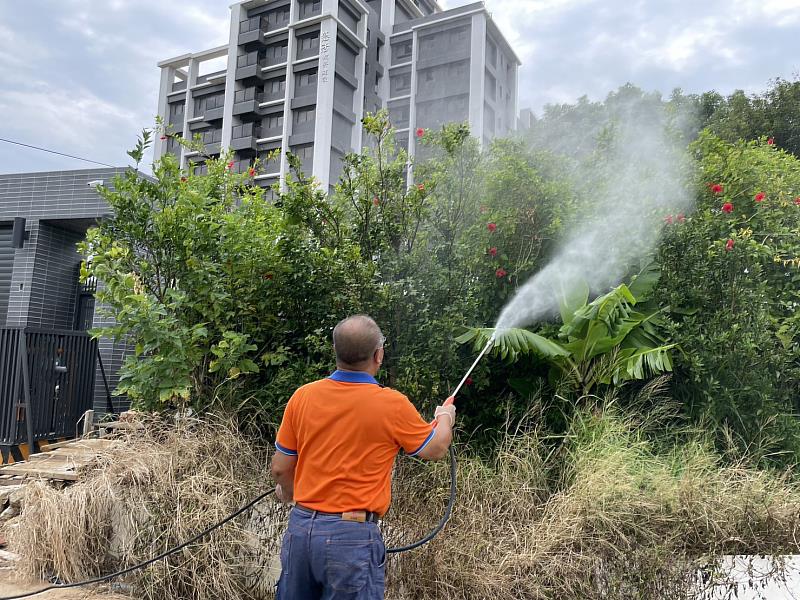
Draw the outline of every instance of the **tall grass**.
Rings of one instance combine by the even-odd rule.
[[[684,431],[665,433],[663,420],[626,413],[607,403],[602,407],[588,407],[572,416],[567,434],[556,438],[540,427],[541,413],[533,412],[524,431],[508,432],[491,457],[478,458],[460,447],[458,501],[451,521],[440,535],[422,549],[390,557],[387,567],[387,598],[400,600],[431,598],[450,600],[494,599],[687,598],[702,593],[697,573],[704,568],[713,583],[715,560],[723,554],[784,554],[797,552],[800,523],[800,487],[788,474],[753,469],[745,461],[723,462],[701,432]],[[186,538],[225,515],[267,486],[266,456],[244,440],[229,423],[213,422],[147,428],[104,457],[103,467],[82,482],[61,491],[42,485],[34,485],[11,540],[28,574],[72,580],[132,564]],[[276,551],[286,511],[267,499],[255,517],[227,527],[167,562],[130,578],[136,597],[155,599],[269,598],[266,568]],[[382,527],[388,546],[406,543],[424,534],[439,519],[447,498],[448,465],[400,459],[395,476],[393,506]]]

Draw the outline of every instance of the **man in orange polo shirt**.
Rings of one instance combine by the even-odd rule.
[[[454,405],[436,408],[434,425],[425,421],[405,395],[381,386],[375,379],[383,360],[385,339],[376,323],[369,316],[357,315],[339,322],[333,333],[337,370],[328,378],[301,386],[289,400],[278,432],[271,473],[278,485],[278,497],[285,502],[295,501],[281,551],[281,572],[277,592],[277,600],[378,600],[384,597],[385,548],[377,523],[390,506],[391,472],[395,457],[400,450],[423,459],[438,460],[445,456],[451,442],[455,413]]]

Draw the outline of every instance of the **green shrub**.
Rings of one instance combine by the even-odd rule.
[[[691,147],[697,159],[696,181],[698,192],[697,209],[686,221],[666,226],[666,236],[660,253],[663,275],[657,294],[663,304],[672,307],[671,335],[683,351],[676,359],[675,396],[696,415],[708,415],[715,429],[729,427],[744,445],[757,447],[762,457],[788,451],[790,461],[800,456],[800,426],[790,414],[797,411],[800,394],[800,337],[798,333],[800,296],[800,161],[765,141],[729,144],[706,132]]]

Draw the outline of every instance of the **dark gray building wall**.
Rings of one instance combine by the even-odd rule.
[[[27,326],[51,329],[73,329],[75,322],[75,313],[78,285],[79,267],[83,257],[77,252],[77,244],[85,238],[82,232],[71,231],[40,221],[36,244],[35,259],[30,283],[31,287],[27,318]]]
[[[76,245],[84,236],[86,230],[98,219],[110,215],[110,209],[89,182],[100,182],[109,187],[114,176],[123,174],[127,169],[117,168],[0,175],[0,225],[9,225],[15,217],[27,218],[26,229],[30,236],[22,249],[15,250],[11,277],[8,312],[0,320],[9,326],[27,326],[49,329],[73,329],[78,283],[78,267],[82,257],[78,254]],[[114,374],[122,362],[122,357],[128,346],[101,339],[99,345],[102,358],[113,390],[115,383]],[[102,377],[97,369],[94,402],[96,410],[105,412],[106,398]],[[125,399],[115,398],[115,407],[119,410],[125,408]],[[96,313],[95,326],[100,324]]]

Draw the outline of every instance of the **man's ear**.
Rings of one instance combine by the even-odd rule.
[[[379,365],[383,362],[385,354],[384,348],[380,348],[375,351],[374,359]]]

